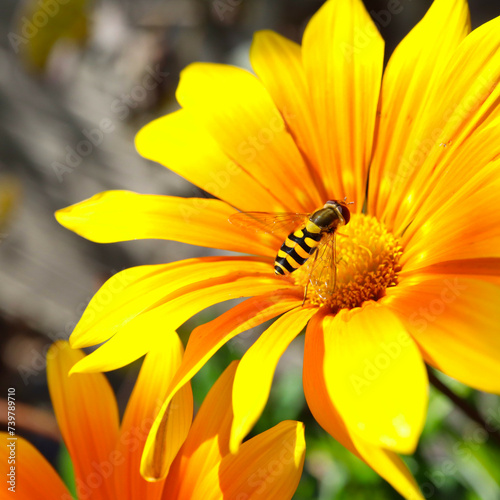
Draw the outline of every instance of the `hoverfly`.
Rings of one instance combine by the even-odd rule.
[[[345,198],[343,201],[333,200],[327,201],[323,207],[310,214],[288,213],[242,212],[234,214],[228,219],[231,223],[269,233],[287,235],[276,256],[274,265],[275,275],[288,275],[306,264],[309,268],[308,273],[309,278],[305,290],[305,297],[307,293],[307,288],[309,284],[315,289],[320,297],[324,299],[336,288],[336,254],[335,243],[336,233],[338,228],[349,223],[350,213]]]

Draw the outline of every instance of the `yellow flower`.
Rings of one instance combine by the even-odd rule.
[[[71,349],[66,342],[57,342],[49,350],[47,356],[48,383],[54,409],[60,429],[74,466],[77,497],[81,499],[112,500],[159,500],[243,498],[291,499],[302,473],[305,450],[303,426],[300,422],[285,421],[245,442],[236,456],[229,453],[229,437],[232,417],[231,406],[231,391],[237,362],[232,363],[213,386],[203,402],[191,427],[193,404],[190,384],[185,385],[172,402],[162,435],[165,447],[150,466],[154,468],[168,461],[168,475],[160,481],[148,482],[140,476],[139,466],[144,444],[172,377],[181,362],[183,347],[175,334],[146,356],[120,425],[117,404],[110,386],[103,373],[67,376],[72,366],[85,356],[81,351]],[[73,498],[60,478],[43,456],[27,441],[19,436],[15,442],[7,433],[0,433],[3,443],[15,443],[15,487],[18,500],[48,499],[69,500]],[[6,465],[11,448],[5,445],[0,448],[0,458]],[[179,452],[178,439],[185,440]]]
[[[214,257],[129,269],[110,279],[95,296],[70,339],[75,348],[107,342],[77,365],[75,371],[107,370],[126,364],[148,351],[159,339],[207,306],[233,298],[251,297],[191,334],[184,358],[147,443],[144,463],[156,452],[155,436],[170,400],[222,344],[248,328],[280,316],[243,357],[235,376],[230,447],[234,452],[265,406],[277,362],[291,341],[306,327],[303,380],[306,398],[314,417],[328,432],[390,482],[406,498],[421,498],[416,484],[397,454],[414,451],[425,420],[428,392],[425,362],[479,390],[500,391],[499,279],[500,249],[499,159],[500,147],[500,17],[471,32],[466,0],[436,0],[424,18],[397,47],[383,73],[384,43],[360,0],[330,1],[310,20],[300,46],[270,31],[256,33],[249,58],[257,76],[238,68],[215,64],[193,64],[183,71],[177,94],[182,109],[150,123],[136,136],[139,153],[163,164],[219,199],[188,199],[110,191],[58,212],[60,223],[92,241],[109,242],[143,238],[160,238],[255,255],[251,257]],[[350,199],[351,219],[337,237],[338,275],[335,289],[326,297],[310,286],[303,305],[304,287],[309,281],[303,267],[284,278],[273,273],[274,258],[283,241],[282,235],[260,233],[227,222],[236,209],[247,211],[312,213],[327,201]]]

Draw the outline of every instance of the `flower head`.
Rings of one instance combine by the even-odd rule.
[[[384,43],[360,0],[328,1],[309,22],[300,46],[270,31],[256,33],[250,55],[255,75],[237,68],[215,64],[193,64],[183,71],[176,96],[183,109],[152,122],[139,132],[136,143],[140,154],[164,164],[219,199],[187,199],[108,191],[57,213],[60,223],[94,241],[107,242],[141,238],[162,238],[254,255],[250,257],[214,257],[129,269],[110,279],[93,299],[71,338],[74,347],[109,341],[77,365],[75,371],[107,370],[129,362],[151,349],[165,324],[174,329],[205,307],[231,298],[251,297],[191,334],[183,361],[168,390],[165,405],[221,345],[248,328],[280,316],[244,355],[236,373],[233,394],[234,419],[229,446],[234,452],[265,406],[277,362],[291,341],[306,327],[303,380],[307,402],[315,418],[328,432],[390,482],[407,498],[421,498],[417,486],[397,454],[413,452],[424,423],[428,394],[425,362],[479,390],[500,391],[498,316],[500,253],[499,225],[500,107],[500,17],[471,32],[466,0],[435,0],[424,18],[397,47],[383,73]],[[335,286],[322,289],[307,284],[333,269],[308,263],[283,277],[274,275],[274,259],[290,231],[259,232],[228,222],[236,211],[314,213],[326,200],[352,200],[350,223],[337,229]],[[160,412],[146,447],[146,458],[154,452],[164,412]],[[112,293],[112,300],[102,313],[99,304],[102,296]]]
[[[150,351],[146,357],[121,423],[119,421],[117,404],[108,381],[103,374],[67,375],[72,366],[85,356],[81,351],[71,349],[66,342],[58,342],[51,347],[47,356],[49,390],[60,429],[74,466],[77,497],[107,500],[162,500],[240,498],[291,498],[299,481],[304,459],[305,447],[302,423],[285,421],[247,441],[236,455],[230,455],[228,444],[232,417],[231,406],[231,390],[237,363],[232,363],[216,382],[202,404],[191,427],[193,404],[190,384],[185,385],[172,401],[161,432],[165,447],[149,465],[151,470],[166,466],[169,474],[155,482],[148,482],[140,474],[140,462],[145,440],[160,407],[173,374],[180,364],[183,349],[178,337],[174,333],[161,347]],[[15,442],[19,459],[16,472],[18,486],[16,492],[21,500],[68,499],[73,498],[59,477],[42,455],[26,440],[18,438]],[[3,445],[0,455],[7,461],[9,449]]]

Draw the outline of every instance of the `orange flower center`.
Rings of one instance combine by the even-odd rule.
[[[360,214],[352,215],[349,224],[338,229],[335,244],[335,262],[330,258],[325,258],[330,251],[320,252],[318,258],[311,257],[305,265],[293,273],[296,283],[307,288],[306,301],[321,306],[330,306],[334,312],[344,308],[354,308],[369,300],[377,300],[384,296],[386,288],[398,284],[399,260],[402,254],[402,248],[395,236],[387,230],[384,224],[372,216]]]

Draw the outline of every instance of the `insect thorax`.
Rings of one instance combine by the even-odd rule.
[[[338,214],[333,208],[329,207],[325,207],[318,210],[311,215],[309,221],[316,225],[322,232],[326,232],[331,230],[337,227],[337,225],[341,222]]]

